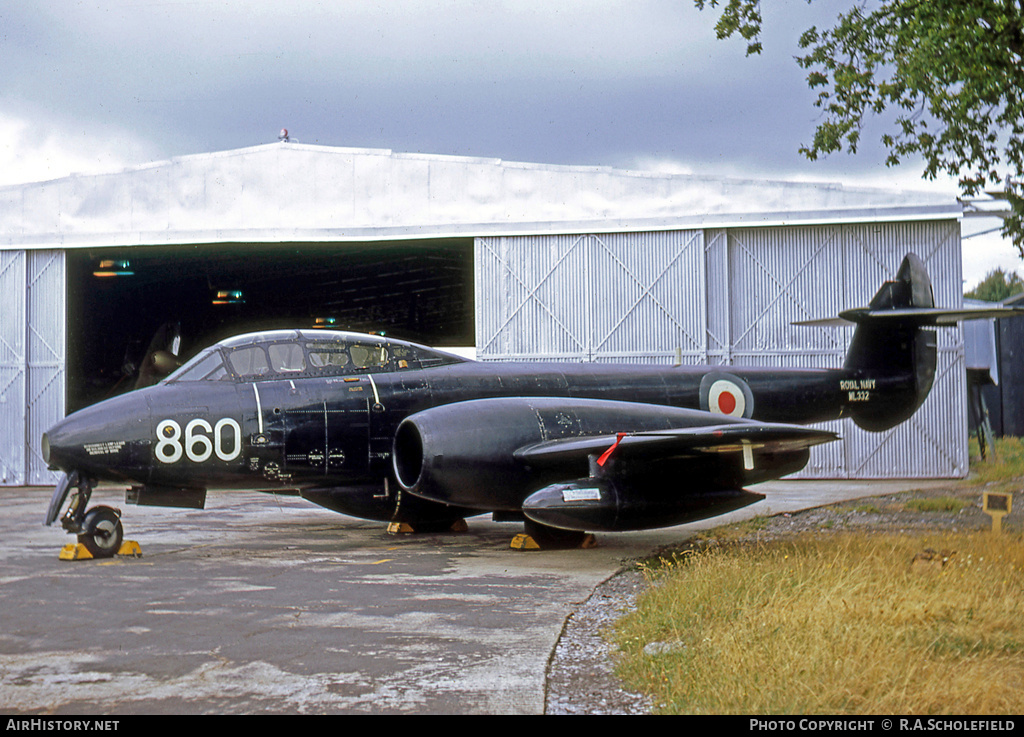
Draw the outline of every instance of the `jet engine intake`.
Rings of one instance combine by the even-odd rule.
[[[489,510],[496,509],[517,510],[523,498],[538,486],[534,480],[537,474],[514,458],[513,453],[518,447],[543,440],[545,429],[533,406],[520,400],[486,399],[439,406],[410,416],[400,424],[394,440],[393,461],[396,478],[403,489],[413,494],[433,501]]]

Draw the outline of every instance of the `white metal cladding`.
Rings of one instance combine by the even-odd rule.
[[[65,260],[63,251],[50,250],[32,251],[0,251],[0,387],[0,485],[50,484],[55,478],[41,458],[39,441],[44,431],[65,415]]]
[[[25,445],[27,406],[25,399],[26,380],[25,319],[25,298],[26,286],[25,273],[26,251],[0,251],[0,485],[21,485],[25,483]]]
[[[836,183],[769,181],[501,161],[496,159],[410,154],[383,150],[314,146],[289,142],[181,157],[106,174],[72,176],[45,182],[0,187],[0,247],[10,250],[236,242],[349,241],[407,238],[670,230],[757,224],[876,221],[959,217],[963,210],[953,195],[898,190],[851,188]]]
[[[27,253],[27,311],[28,315],[27,362],[28,373],[26,391],[27,409],[26,458],[27,482],[34,485],[49,484],[55,481],[56,475],[48,469],[41,455],[40,442],[43,433],[65,415],[66,351],[66,287],[65,252],[58,250],[42,250]]]
[[[693,362],[705,359],[704,294],[703,231],[674,231],[657,233],[477,238],[475,251],[478,357],[493,360],[520,360],[673,362],[679,354]]]
[[[477,351],[480,360],[524,360],[673,362],[678,354],[684,363],[762,366],[841,367],[852,332],[851,328],[813,328],[791,325],[796,321],[833,316],[843,309],[866,304],[884,281],[893,278],[905,253],[914,251],[926,262],[939,306],[957,307],[962,303],[959,222],[939,221],[700,230],[611,235],[480,238],[476,239]],[[841,434],[843,441],[816,448],[801,477],[842,478],[947,477],[966,474],[966,396],[962,333],[959,329],[940,329],[936,382],[926,403],[911,420],[886,433],[868,433],[847,420],[822,425]]]
[[[900,475],[908,477],[966,476],[968,468],[967,445],[966,372],[962,329],[957,327],[937,330],[938,364],[934,386],[923,407],[910,420],[881,436],[861,431],[851,432],[846,444],[848,473],[852,477],[880,477]],[[859,227],[849,229],[847,247],[852,256],[863,253],[875,272],[881,272],[883,265],[893,271],[905,251],[914,251],[924,260],[931,277],[937,305],[956,308],[962,305],[962,271],[959,222],[939,222],[894,224],[884,228]],[[853,279],[847,271],[847,283]]]
[[[585,360],[589,358],[587,347],[587,297],[585,288],[587,236],[568,235],[537,238],[495,238],[477,239],[475,243],[475,299],[478,306],[477,337],[477,352],[495,358],[540,358],[552,360]]]
[[[706,359],[704,300],[703,233],[695,230],[663,233],[611,234],[591,236],[588,270],[592,276],[588,292],[591,296],[591,360],[602,362],[648,361],[653,362],[669,362],[680,359],[688,363],[701,362]]]

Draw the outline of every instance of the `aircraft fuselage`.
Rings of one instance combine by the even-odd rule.
[[[407,370],[369,371],[318,377],[295,373],[189,381],[172,380],[109,400],[71,415],[47,434],[51,464],[100,479],[138,485],[146,495],[140,502],[159,504],[175,490],[215,488],[306,489],[308,498],[330,507],[380,519],[392,519],[398,491],[392,457],[397,429],[405,418],[432,407],[489,398],[551,397],[608,401],[692,409],[774,423],[808,424],[840,418],[848,406],[887,402],[886,395],[903,393],[911,377],[871,377],[841,369],[759,369],[597,364],[528,363],[464,362]],[[610,424],[606,432],[622,430]]]
[[[847,416],[861,429],[882,432],[910,418],[927,398],[936,374],[936,328],[968,319],[1019,314],[1006,308],[978,311],[936,309],[923,261],[909,253],[892,281],[884,282],[867,307],[848,310],[840,316],[856,326],[842,368],[816,369],[598,364],[473,362],[417,344],[339,331],[291,330],[238,335],[207,348],[160,384],[100,403],[69,416],[43,436],[43,453],[51,468],[62,470],[45,522],[54,523],[71,488],[77,489],[61,524],[102,555],[112,554],[121,532],[118,511],[108,507],[85,508],[98,479],[130,484],[129,498],[140,504],[202,507],[207,489],[236,487],[295,492],[324,507],[355,516],[439,529],[461,517],[490,511],[504,518],[519,516],[534,533],[636,530],[677,524],[729,512],[763,498],[745,487],[799,471],[807,464],[812,446],[836,440],[836,433],[806,426]]]

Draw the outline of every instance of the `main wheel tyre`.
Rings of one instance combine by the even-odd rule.
[[[123,538],[123,530],[118,511],[110,507],[104,506],[97,506],[87,511],[83,521],[83,533],[78,535],[78,542],[84,546],[94,558],[107,558],[112,557],[119,551]]]

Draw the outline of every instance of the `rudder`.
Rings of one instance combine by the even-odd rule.
[[[920,315],[930,313],[935,306],[932,285],[924,264],[918,256],[912,253],[904,258],[894,280],[885,282],[872,299],[867,309],[853,310],[842,313],[842,317],[858,324],[843,366],[853,379],[864,379],[883,383],[886,387],[886,401],[851,405],[849,414],[859,427],[872,431],[886,430],[908,419],[924,402],[934,383],[937,356],[935,331],[920,319]]]

